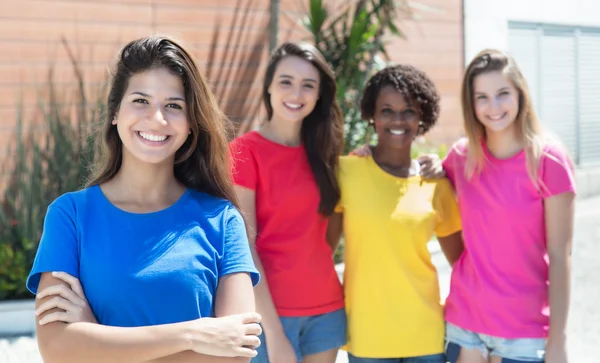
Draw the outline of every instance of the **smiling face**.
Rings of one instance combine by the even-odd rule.
[[[494,71],[481,74],[476,77],[473,82],[473,102],[475,114],[478,120],[486,128],[486,133],[495,132],[502,132],[510,130],[515,127],[515,123],[519,110],[519,98],[518,91],[502,72],[498,71]]]
[[[373,118],[378,137],[378,143],[383,146],[400,149],[410,147],[419,130],[419,123],[420,115],[418,107],[408,101],[403,94],[390,84],[380,90],[375,103],[375,108]]]
[[[302,122],[314,109],[319,97],[320,77],[319,72],[316,67],[309,62],[301,58],[293,56],[288,56],[280,61],[276,69],[271,83],[268,89],[270,96],[270,103],[273,110],[273,119],[291,122]]]
[[[174,162],[175,153],[184,143],[188,137],[190,128],[187,116],[184,87],[181,78],[173,74],[167,68],[155,68],[150,70],[133,75],[130,79],[117,113],[112,123],[117,126],[118,133],[123,145],[123,159],[132,158],[147,163],[157,164],[165,162]]]

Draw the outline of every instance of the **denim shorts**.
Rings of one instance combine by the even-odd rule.
[[[446,358],[444,354],[439,354],[420,356],[404,358],[368,358],[356,357],[349,353],[348,354],[348,362],[351,363],[446,363]]]
[[[472,332],[461,328],[450,323],[446,323],[446,354],[450,363],[455,363],[461,348],[472,350],[480,350],[484,358],[489,355],[503,358],[503,362],[517,363],[522,362],[544,362],[546,339],[542,338],[529,338],[509,339],[496,337]]]
[[[346,330],[347,326],[345,309],[344,308],[328,313],[314,316],[300,317],[280,317],[281,322],[285,333],[296,353],[298,362],[301,362],[305,356],[319,353],[339,348],[346,344]],[[267,351],[268,342],[265,338],[264,333],[260,335],[261,345],[256,349],[258,354],[251,361],[251,363],[269,363]]]

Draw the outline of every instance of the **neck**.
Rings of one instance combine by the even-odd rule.
[[[274,142],[288,146],[299,146],[301,143],[301,133],[302,121],[292,123],[284,121],[273,116],[271,120],[263,124],[260,130],[261,135]]]
[[[408,169],[411,165],[411,150],[410,145],[401,149],[396,149],[385,147],[386,146],[376,145],[373,150],[373,158],[378,164],[386,166],[393,169],[400,169],[404,168]]]
[[[505,159],[513,156],[522,150],[524,146],[517,136],[516,130],[515,126],[500,132],[486,132],[486,145],[490,153],[495,157],[499,159]]]
[[[169,205],[175,200],[179,198],[185,189],[175,177],[173,167],[173,161],[171,160],[158,165],[140,162],[127,155],[124,153],[121,167],[113,179],[107,182],[107,189],[109,189],[115,200],[142,206]]]

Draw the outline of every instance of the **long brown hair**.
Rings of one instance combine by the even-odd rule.
[[[174,170],[175,177],[185,186],[211,195],[229,200],[237,207],[237,201],[229,174],[230,160],[227,136],[228,120],[220,109],[213,94],[200,73],[192,56],[179,44],[173,40],[162,36],[151,36],[132,41],[121,50],[110,86],[107,104],[107,114],[102,129],[101,136],[97,140],[100,144],[100,154],[87,186],[101,184],[113,178],[120,169],[122,161],[123,145],[116,127],[111,123],[118,111],[129,81],[133,75],[160,67],[165,67],[181,78],[184,87],[187,106],[187,115],[190,126],[191,133],[180,149],[176,152]]]
[[[465,172],[468,178],[481,171],[485,164],[485,156],[482,143],[486,136],[484,127],[475,115],[474,104],[474,80],[478,75],[497,71],[502,72],[518,91],[518,113],[515,121],[517,126],[517,136],[524,145],[528,173],[535,185],[539,186],[538,173],[538,168],[545,144],[548,139],[542,128],[532,103],[528,85],[523,75],[512,57],[498,50],[492,49],[486,49],[477,54],[468,66],[463,79],[461,94],[461,98],[464,126],[468,141],[468,151]]]
[[[344,122],[342,113],[336,99],[337,88],[334,74],[321,53],[312,45],[305,43],[284,43],[272,54],[267,69],[263,87],[263,101],[267,111],[268,120],[272,120],[273,110],[268,89],[273,79],[278,63],[286,57],[293,56],[303,59],[310,63],[319,71],[320,77],[319,97],[313,111],[303,120],[301,130],[301,139],[306,151],[309,163],[320,192],[319,212],[323,215],[327,216],[332,214],[341,194],[336,178],[339,157],[342,153],[343,145]]]

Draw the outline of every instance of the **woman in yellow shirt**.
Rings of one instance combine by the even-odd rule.
[[[451,264],[462,254],[461,224],[457,204],[451,184],[445,178],[426,180],[420,175],[418,162],[411,159],[411,146],[414,139],[430,130],[438,119],[440,97],[433,83],[425,73],[411,66],[400,65],[386,68],[373,76],[366,85],[361,103],[362,118],[375,128],[379,142],[366,157],[352,156],[342,157],[338,176],[342,196],[335,215],[330,219],[328,235],[331,245],[335,248],[343,230],[345,242],[345,262],[344,285],[348,326],[348,343],[349,363],[445,363],[444,348],[444,319],[436,269],[432,263],[427,244],[435,234],[440,242],[442,250]]]

